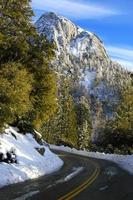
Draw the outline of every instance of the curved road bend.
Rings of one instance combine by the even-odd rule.
[[[45,176],[34,180],[23,183],[15,184],[0,189],[0,200],[133,200],[133,176],[129,174],[125,171],[120,168],[115,164],[111,162],[103,160],[95,159],[63,152],[56,151],[64,161],[64,165],[61,170],[50,175]],[[75,169],[80,169],[79,173],[71,179],[69,179],[73,173]]]

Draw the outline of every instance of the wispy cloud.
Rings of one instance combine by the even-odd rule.
[[[114,46],[107,46],[107,49],[109,54],[112,58],[113,59],[117,61],[125,67],[130,70],[133,71],[133,48],[122,48]]]
[[[88,2],[88,3],[82,1],[78,1],[78,2],[75,0],[76,1],[64,0],[32,0],[32,6],[34,9],[38,9],[43,10],[56,12],[63,15],[67,16],[71,18],[86,19],[93,19],[101,17],[105,17],[115,15],[119,15],[120,13],[120,12],[114,9],[102,6]]]

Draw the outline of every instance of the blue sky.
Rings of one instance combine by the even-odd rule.
[[[129,69],[133,71],[133,0],[32,0],[32,7],[36,16],[35,16],[34,20],[38,19],[44,12],[49,11],[55,12],[60,14],[70,19],[75,23],[85,29],[93,32],[99,36],[102,40],[107,48],[108,52],[112,59],[116,60]]]

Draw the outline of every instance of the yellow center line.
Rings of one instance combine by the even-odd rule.
[[[96,167],[91,177],[88,177],[90,178],[86,180],[86,181],[76,188],[62,197],[61,197],[57,200],[70,200],[74,197],[76,196],[84,190],[94,182],[98,176],[100,172],[100,167],[95,165]],[[91,162],[93,162],[95,164],[92,160]]]
[[[60,157],[65,157],[67,155],[63,154],[56,154]]]
[[[86,185],[83,185],[85,186],[75,192],[64,200],[70,200],[74,197],[76,196],[88,187],[94,182],[98,175],[97,173],[94,178],[93,176],[93,179],[89,181]]]

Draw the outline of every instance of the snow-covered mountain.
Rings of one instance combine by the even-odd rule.
[[[118,94],[121,87],[125,86],[130,79],[129,74],[125,69],[121,67],[121,65],[115,62],[111,61],[107,53],[103,43],[95,34],[87,31],[77,26],[69,20],[64,17],[58,15],[54,13],[44,13],[40,18],[35,24],[36,27],[39,34],[45,35],[48,40],[56,44],[56,58],[53,64],[54,69],[60,74],[62,74],[67,77],[71,77],[73,79],[79,84],[87,89],[88,93],[97,97],[102,101],[113,102],[118,102]]]
[[[49,41],[53,41],[56,43],[57,49],[57,60],[60,64],[69,65],[69,67],[75,66],[75,64],[79,66],[83,64],[88,67],[88,58],[90,61],[90,55],[94,55],[100,58],[104,58],[107,59],[108,57],[105,50],[103,45],[99,38],[93,34],[84,30],[79,27],[75,25],[69,20],[65,18],[54,13],[46,13],[36,22],[36,26],[39,33],[39,34],[43,34],[46,35],[46,36]],[[75,58],[75,62],[74,64],[74,60]]]
[[[106,113],[110,113],[113,107],[114,109],[119,100],[119,96],[121,88],[125,87],[127,83],[130,79],[129,73],[119,64],[111,60],[108,55],[104,46],[103,42],[93,33],[87,31],[77,26],[69,20],[55,13],[44,13],[40,18],[35,24],[36,27],[39,34],[45,35],[48,40],[56,44],[56,60],[52,63],[55,71],[62,75],[62,74],[66,77],[74,80],[75,84],[79,90],[77,93],[82,93],[83,96],[83,90],[90,96],[101,101],[105,108]]]
[[[56,67],[56,70],[61,73],[75,75],[76,73],[80,79],[82,84],[84,84],[87,88],[94,79],[96,75],[99,78],[105,79],[109,81],[110,85],[117,83],[117,87],[119,80],[119,85],[123,85],[123,83],[129,78],[127,72],[119,64],[112,61],[108,56],[102,41],[94,34],[83,29],[77,26],[67,19],[54,13],[44,13],[40,18],[35,24],[37,29],[39,33],[45,35],[48,40],[54,42],[57,48],[56,53],[56,60],[53,66]],[[118,81],[118,74],[120,75]]]

